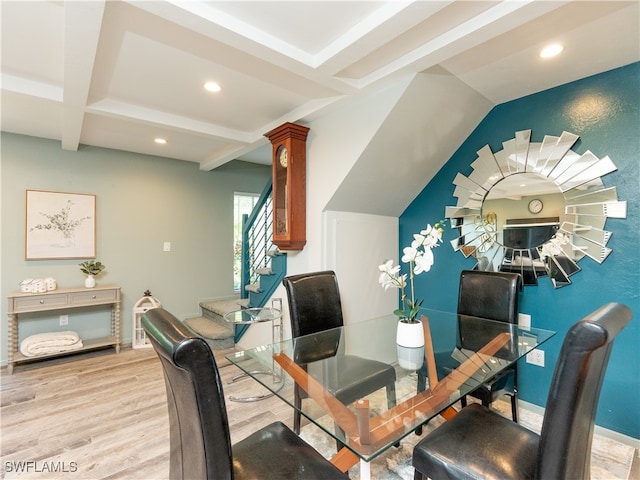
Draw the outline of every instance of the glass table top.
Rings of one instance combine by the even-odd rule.
[[[271,307],[261,307],[259,308],[248,308],[240,309],[226,313],[224,316],[226,322],[238,324],[248,324],[264,322],[280,319],[282,315],[281,310]]]
[[[295,409],[294,386],[296,381],[309,397],[302,401],[301,414],[339,441],[360,458],[368,462],[430,419],[552,337],[556,332],[534,328],[524,328],[502,322],[432,310],[424,309],[420,312],[426,319],[433,346],[426,349],[427,357],[433,360],[430,376],[425,366],[408,369],[399,366],[398,356],[404,354],[396,342],[397,317],[388,315],[305,336],[274,343],[229,354],[226,358]],[[338,401],[333,393],[345,385],[340,384],[353,356],[380,361],[392,366],[395,371],[396,406],[390,409],[387,404],[385,388],[361,397],[364,402],[345,405]],[[425,392],[418,392],[418,372],[420,368],[428,378]],[[250,374],[270,368],[275,372],[275,377]],[[366,403],[368,407],[364,416],[357,407]]]

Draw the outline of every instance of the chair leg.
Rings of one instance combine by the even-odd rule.
[[[513,383],[514,381],[513,390],[513,395],[511,396],[512,414],[513,421],[518,424],[518,391],[517,384],[518,386],[517,380],[518,376],[517,365],[514,368],[514,376]]]
[[[467,405],[467,400],[466,396],[464,396],[460,399],[462,408],[466,407]]]
[[[416,469],[414,469],[414,480],[422,480],[425,478],[422,473],[421,473]]]
[[[392,408],[396,406],[397,402],[396,392],[394,383],[393,383],[386,386],[386,392],[387,402],[388,408]]]
[[[417,374],[417,391],[418,393],[426,390],[426,379],[425,375],[423,375],[421,369]]]
[[[337,435],[342,434],[344,437],[344,431],[337,425],[339,424],[334,423],[334,429]],[[336,440],[336,451],[338,452],[345,446],[342,442],[337,439]]]
[[[517,390],[515,390],[513,395],[511,395],[512,420],[516,423],[518,423],[518,411],[517,413],[518,407],[517,394]]]
[[[417,391],[418,393],[422,392],[426,390],[426,377],[422,374],[422,369],[417,372]],[[415,435],[420,436],[421,436],[423,431],[423,427],[421,426],[414,430]]]
[[[295,407],[294,412],[293,429],[294,433],[299,435],[300,431],[301,415],[299,409],[301,409],[302,399],[300,395],[299,396],[299,392],[297,384],[295,388],[294,399]]]
[[[386,386],[387,405],[389,409],[390,409],[396,406],[397,402],[396,392],[395,387],[395,383],[392,383]],[[393,445],[397,448],[400,446],[400,441]]]

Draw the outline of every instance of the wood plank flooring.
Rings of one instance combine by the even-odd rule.
[[[2,463],[0,472],[3,478],[61,478],[64,473],[83,479],[168,479],[168,419],[164,380],[160,363],[152,349],[123,349],[118,356],[109,351],[72,357],[66,359],[20,367],[10,376],[3,372],[0,409],[2,433],[1,445]],[[275,397],[260,402],[260,409],[253,404],[227,402],[232,442],[240,440],[260,427],[279,419],[291,426],[292,409]],[[225,393],[243,396],[260,391],[261,387],[252,379],[244,379],[236,383],[225,385]],[[221,369],[225,383],[238,373],[237,367],[229,366]],[[18,462],[34,462],[28,472],[17,472]],[[55,467],[59,472],[41,472]]]
[[[57,479],[61,478],[96,479],[150,479],[159,480],[168,478],[169,460],[168,421],[164,380],[160,364],[152,349],[134,350],[125,347],[117,356],[111,350],[91,353],[19,367],[9,376],[3,368],[0,393],[1,456],[0,477],[8,479]],[[270,398],[257,403],[240,403],[227,401],[227,406],[232,442],[237,442],[257,429],[279,419],[291,427],[293,410],[278,398]],[[233,365],[221,368],[226,396],[244,396],[264,392],[251,378],[228,384],[239,371]],[[637,457],[631,479],[639,472]]]

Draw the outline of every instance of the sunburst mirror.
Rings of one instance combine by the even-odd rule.
[[[571,149],[580,136],[564,131],[559,137],[546,135],[541,143],[531,142],[531,130],[515,132],[515,138],[503,142],[503,149],[494,154],[488,144],[477,152],[478,157],[471,165],[473,171],[468,177],[458,173],[453,182],[458,205],[445,207],[445,216],[450,219],[452,227],[458,230],[458,237],[450,243],[466,257],[473,256],[477,262],[475,268],[482,270],[516,272],[522,275],[525,285],[537,285],[539,277],[548,277],[555,288],[571,284],[571,276],[580,271],[578,263],[584,256],[601,264],[612,251],[606,246],[612,233],[604,229],[607,218],[626,218],[626,201],[618,201],[616,187],[605,187],[600,177],[615,171],[616,167],[608,156],[599,158],[590,151],[578,155]]]

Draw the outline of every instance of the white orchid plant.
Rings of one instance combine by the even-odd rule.
[[[429,272],[434,263],[434,255],[432,249],[442,242],[443,225],[445,221],[441,221],[432,226],[428,224],[419,234],[413,234],[413,240],[410,246],[403,249],[403,254],[401,261],[409,264],[409,274],[400,274],[401,265],[393,265],[393,260],[389,260],[378,267],[380,273],[379,282],[385,290],[394,287],[400,289],[402,308],[394,310],[394,315],[409,323],[417,323],[416,318],[423,301],[415,299],[414,277],[424,272]],[[409,278],[410,296],[406,294],[407,280],[407,275]]]

